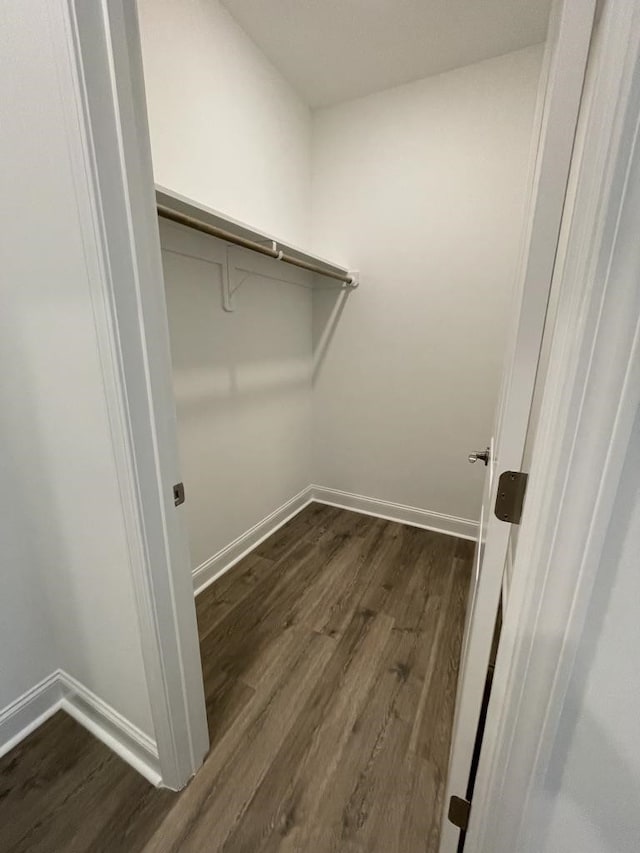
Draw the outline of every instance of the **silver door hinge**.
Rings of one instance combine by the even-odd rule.
[[[523,472],[505,471],[499,477],[495,508],[495,515],[499,520],[514,524],[519,524],[521,519],[527,483],[528,474]]]
[[[471,802],[465,799],[456,796],[452,796],[449,802],[448,815],[448,819],[453,825],[466,832],[468,828],[471,806]]]
[[[185,493],[184,484],[181,482],[174,485],[173,488],[174,505],[178,506],[184,503],[185,499]]]

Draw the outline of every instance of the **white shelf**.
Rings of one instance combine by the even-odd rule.
[[[359,281],[357,273],[340,264],[303,250],[292,244],[267,233],[259,230],[159,185],[156,185],[156,203],[158,207],[196,221],[212,228],[221,230],[241,239],[247,240],[277,250],[290,258],[289,262],[295,264],[296,260],[320,269],[312,270],[320,275],[325,274],[333,277],[339,275],[352,280],[345,282],[345,286],[358,287]]]

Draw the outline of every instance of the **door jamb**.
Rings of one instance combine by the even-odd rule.
[[[90,282],[107,406],[125,523],[147,684],[163,786],[177,790],[184,786],[202,763],[209,746],[208,730],[189,555],[183,513],[174,506],[172,485],[179,481],[175,408],[172,388],[168,331],[136,5],[128,0],[102,0],[98,3],[64,0],[69,58],[75,76],[67,120],[75,125],[69,131],[82,139],[82,161],[72,164],[85,193],[90,192],[89,209],[82,223],[86,256],[95,259],[95,274]]]
[[[583,124],[572,173],[573,203],[565,215],[566,243],[556,270],[561,286],[557,318],[530,475],[529,485],[494,678],[465,853],[539,850],[544,819],[540,819],[538,792],[549,763],[583,627],[633,423],[640,401],[640,320],[639,313],[640,249],[636,236],[640,197],[630,180],[633,169],[636,186],[640,175],[639,121],[640,109],[640,4],[606,3],[602,8],[588,80],[588,100],[581,116]]]
[[[513,314],[493,435],[498,439],[492,462],[496,467],[489,499],[492,509],[483,505],[483,519],[486,529],[479,532],[478,550],[484,545],[478,585],[472,585],[474,614],[466,627],[463,654],[461,658],[442,819],[439,850],[444,853],[458,849],[460,831],[447,819],[450,797],[464,795],[468,785],[471,760],[474,750],[497,609],[503,589],[511,526],[495,518],[493,508],[496,499],[500,471],[520,471],[535,384],[561,225],[595,13],[595,0],[556,0],[552,7],[540,78],[533,130],[529,180],[521,247],[513,299]]]

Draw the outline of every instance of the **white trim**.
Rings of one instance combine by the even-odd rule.
[[[5,708],[0,713],[0,757],[9,752],[59,710],[65,711],[94,736],[101,741],[156,787],[162,783],[157,748],[155,741],[76,679],[61,669],[52,673]]]
[[[61,670],[56,674],[62,698],[58,705],[93,735],[112,750],[156,787],[161,784],[161,778],[157,748],[154,740],[69,674]]]
[[[57,672],[53,672],[41,681],[0,711],[0,757],[6,754],[43,723],[60,708],[62,698]]]
[[[452,853],[458,849],[460,832],[446,817],[450,796],[464,796],[467,789],[490,656],[496,616],[502,591],[511,526],[496,518],[493,509],[498,489],[500,471],[521,471],[539,366],[539,359],[567,197],[567,193],[596,9],[596,0],[554,0],[549,23],[535,137],[535,164],[531,182],[516,282],[510,343],[505,354],[505,367],[493,434],[495,447],[495,477],[483,503],[485,527],[479,547],[483,552],[471,593],[471,609],[464,641],[464,654],[460,662],[448,773],[444,796],[439,853]],[[513,593],[512,583],[507,591],[509,598]]]
[[[197,596],[249,553],[311,503],[319,503],[465,539],[476,540],[477,522],[422,509],[315,485],[310,485],[193,570],[194,595]]]
[[[423,509],[317,485],[311,486],[313,501],[405,524],[465,539],[477,539],[478,522]]]
[[[640,199],[637,192],[640,157],[638,141],[640,37],[640,8],[637,3],[604,3],[597,36],[581,130],[581,148],[575,161],[576,200],[567,213],[568,241],[561,268],[561,294],[547,382],[540,417],[540,432],[534,447],[528,494],[517,548],[509,604],[504,622],[465,849],[466,853],[524,853],[540,849],[540,835],[548,817],[540,810],[544,783],[583,630],[633,422],[640,400],[640,321],[637,310],[640,267],[637,233]],[[554,795],[546,791],[547,806]]]
[[[73,78],[64,86],[76,96],[69,99],[70,142],[74,147],[72,161],[76,166],[77,193],[96,327],[125,525],[149,697],[164,786],[181,789],[202,763],[209,744],[206,712],[184,513],[173,506],[172,485],[180,480],[174,398],[171,386],[168,330],[143,83],[141,49],[135,4],[117,0],[89,4],[76,0],[66,0],[66,27]]]
[[[296,495],[204,562],[199,565],[193,572],[194,595],[198,595],[212,583],[230,569],[251,551],[312,502],[311,491],[313,487],[309,486]]]

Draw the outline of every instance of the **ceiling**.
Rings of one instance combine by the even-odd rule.
[[[312,107],[326,106],[509,52],[544,41],[551,0],[222,0],[227,9],[283,75]]]

